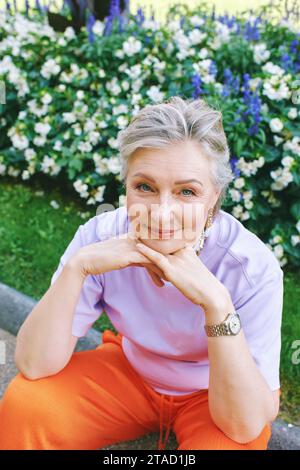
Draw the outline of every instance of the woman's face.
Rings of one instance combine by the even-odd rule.
[[[194,142],[188,141],[177,144],[173,144],[164,149],[142,148],[135,151],[130,160],[126,183],[126,203],[131,229],[147,245],[155,250],[164,254],[169,254],[183,248],[186,243],[193,245],[198,239],[205,224],[209,209],[213,208],[219,196],[212,182],[210,168],[211,163]]]

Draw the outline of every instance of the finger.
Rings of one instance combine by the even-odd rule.
[[[132,252],[130,256],[130,261],[131,265],[134,265],[135,263],[139,265],[143,263],[148,265],[149,264],[153,264],[153,262],[148,258],[141,253],[137,252]]]
[[[162,254],[154,250],[143,244],[137,242],[136,246],[139,251],[148,258],[153,261],[154,265],[155,264],[165,273],[169,266],[169,263],[166,257]]]
[[[168,280],[165,277],[164,273],[155,265],[154,264],[150,264],[145,266],[147,270],[152,271],[156,274],[161,278],[165,280]]]
[[[155,284],[159,287],[160,287],[164,286],[164,282],[162,281],[158,275],[151,271],[146,268],[147,271],[150,276]]]

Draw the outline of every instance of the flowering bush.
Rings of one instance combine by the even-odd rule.
[[[120,162],[117,143],[118,131],[126,127],[132,117],[146,104],[161,101],[173,95],[196,98],[200,96],[223,112],[223,122],[231,152],[231,164],[236,177],[229,189],[224,208],[260,236],[274,252],[281,265],[300,266],[300,132],[299,128],[300,112],[300,36],[289,22],[276,23],[261,11],[256,14],[244,13],[238,17],[218,16],[205,5],[193,11],[183,6],[171,7],[166,24],[160,24],[152,17],[146,20],[141,9],[126,21],[115,12],[102,22],[90,16],[86,27],[77,36],[71,27],[58,34],[49,25],[41,12],[31,12],[30,17],[19,13],[12,15],[2,12],[0,18],[0,80],[6,85],[6,103],[0,105],[0,175],[8,175],[27,180],[41,173],[70,182],[87,204],[94,205],[110,197],[122,204],[124,191],[120,178]]]

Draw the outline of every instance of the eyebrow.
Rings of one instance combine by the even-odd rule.
[[[175,181],[175,184],[183,184],[188,183],[195,182],[203,186],[202,182],[200,180],[194,179],[186,179],[188,180],[183,180]],[[155,183],[155,180],[151,177],[139,172],[137,173],[136,173],[132,176],[139,176],[147,179]]]

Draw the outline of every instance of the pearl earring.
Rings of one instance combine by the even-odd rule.
[[[195,245],[193,247],[195,251],[198,257],[203,247],[205,239],[205,233],[206,229],[210,227],[212,225],[213,211],[214,213],[213,209],[210,209],[208,213],[208,216],[207,221],[205,225],[205,228],[203,229],[199,238]]]

